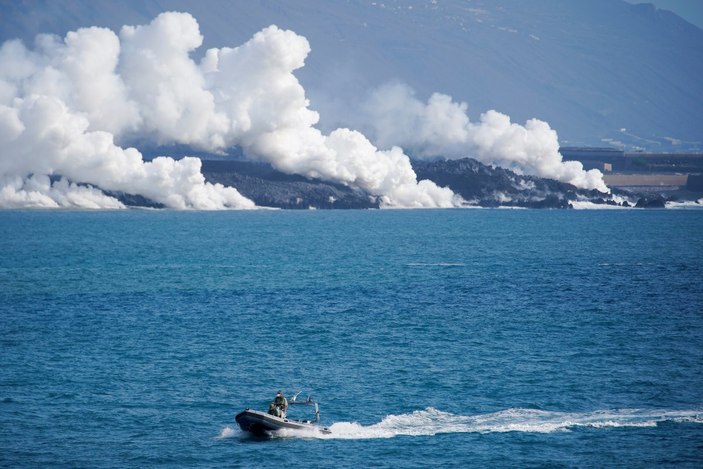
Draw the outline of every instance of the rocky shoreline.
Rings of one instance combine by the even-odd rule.
[[[455,160],[413,161],[413,167],[419,179],[430,179],[439,185],[448,187],[463,198],[469,205],[483,207],[508,207],[564,209],[573,208],[572,201],[587,202],[598,205],[646,208],[663,208],[667,200],[658,194],[646,195],[614,190],[608,195],[595,190],[582,190],[572,185],[538,177],[519,175],[507,169],[490,167],[470,158]],[[230,160],[203,160],[202,171],[208,181],[233,186],[243,195],[253,200],[257,205],[287,209],[359,209],[380,208],[380,202],[377,197],[371,196],[355,188],[296,175],[288,175],[274,169],[269,164]]]

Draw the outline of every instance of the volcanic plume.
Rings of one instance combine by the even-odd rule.
[[[180,209],[238,209],[255,207],[234,188],[205,182],[199,158],[161,156],[147,161],[136,147],[145,142],[154,146],[178,144],[222,155],[238,146],[247,158],[267,162],[280,171],[336,182],[361,189],[388,207],[452,207],[463,201],[450,190],[427,180],[418,181],[402,145],[419,150],[419,154],[440,153],[450,157],[472,148],[483,160],[570,182],[578,186],[606,190],[599,172],[586,172],[576,163],[562,163],[555,134],[544,121],[529,121],[525,127],[513,125],[507,116],[489,110],[478,125],[467,121],[464,104],[454,103],[448,96],[436,94],[424,105],[405,87],[390,86],[375,92],[366,109],[374,143],[359,131],[341,127],[326,133],[318,129],[319,114],[310,108],[306,93],[293,72],[303,66],[311,46],[303,36],[269,25],[240,46],[209,49],[196,62],[195,53],[203,41],[197,21],[189,13],[165,12],[146,25],[124,26],[118,34],[107,28],[89,27],[70,32],[64,38],[39,34],[32,49],[15,39],[0,46],[0,207],[66,207],[119,208],[123,205],[108,193],[119,192],[141,196],[168,207]]]

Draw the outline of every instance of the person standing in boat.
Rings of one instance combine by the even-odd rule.
[[[274,408],[274,415],[285,418],[288,406],[288,402],[281,390],[279,390],[272,404]]]

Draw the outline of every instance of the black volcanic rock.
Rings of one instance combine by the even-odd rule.
[[[297,175],[289,175],[276,170],[268,164],[233,160],[202,160],[202,172],[207,181],[234,187],[244,196],[254,201],[256,205],[288,209],[307,209],[311,208],[328,209],[358,209],[379,208],[379,200],[358,189],[352,188],[339,184],[312,179]]]
[[[136,194],[132,194],[116,191],[102,191],[108,196],[114,197],[128,207],[137,207],[161,209],[167,208],[166,206],[143,196]]]
[[[636,202],[635,208],[665,208],[666,201],[662,196],[657,195],[655,196],[642,197]]]
[[[567,183],[531,176],[519,175],[507,169],[487,166],[474,159],[466,158],[457,160],[413,161],[413,166],[419,179],[429,179],[441,186],[448,187],[461,196],[469,203],[487,207],[506,206],[533,208],[571,208],[570,201],[585,200],[602,204],[616,204],[607,195],[596,190],[584,190]]]

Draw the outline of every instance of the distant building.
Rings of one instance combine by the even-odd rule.
[[[563,147],[559,149],[565,161],[579,161],[583,164],[585,169],[598,169],[605,172],[652,173],[703,173],[703,153],[665,153],[643,152],[626,152],[613,148]]]
[[[586,170],[594,169],[598,169],[605,172],[611,172],[618,163],[623,161],[624,155],[624,151],[612,148],[590,147],[563,147],[559,149],[565,161],[577,161],[581,162]]]
[[[582,163],[585,169],[600,169],[604,174],[604,179],[607,186],[641,190],[669,191],[684,190],[696,192],[703,191],[703,153],[665,153],[643,152],[627,152],[613,148],[583,147],[564,147],[559,149],[565,161],[578,161]]]

